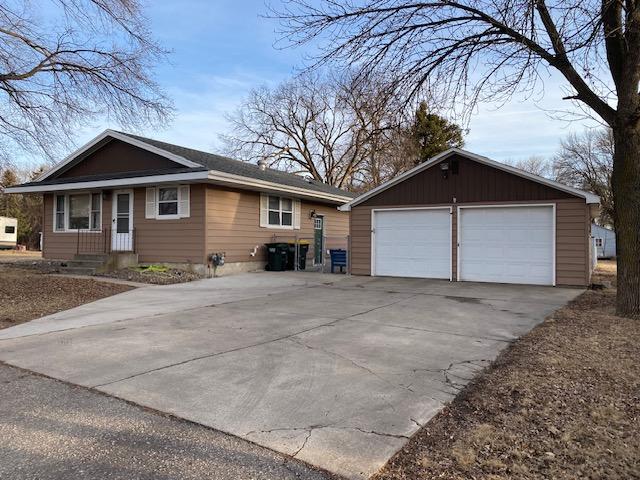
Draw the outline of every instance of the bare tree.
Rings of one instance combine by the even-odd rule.
[[[57,147],[68,146],[79,126],[87,120],[101,116],[125,126],[133,127],[166,121],[170,111],[167,100],[152,77],[152,67],[166,53],[151,39],[139,0],[44,0],[38,1],[16,0],[0,3],[0,91],[4,97],[0,110],[0,155],[7,158],[19,151],[55,155]]]
[[[546,178],[552,178],[554,175],[552,163],[542,156],[531,156],[527,158],[516,160],[511,160],[504,162],[521,170]]]
[[[614,139],[610,128],[601,130],[587,130],[582,134],[572,134],[562,140],[560,152],[555,156],[553,166],[557,180],[569,185],[592,192],[601,197],[601,212],[599,220],[601,224],[615,226],[615,211],[612,188],[612,183],[614,148]]]
[[[470,108],[480,100],[505,101],[517,90],[531,91],[548,68],[564,77],[568,92],[565,98],[576,102],[595,114],[612,129],[614,139],[613,192],[616,205],[617,244],[619,248],[617,313],[640,318],[640,118],[640,2],[636,0],[438,0],[423,2],[404,0],[322,1],[290,0],[276,16],[282,21],[283,38],[294,44],[317,40],[323,53],[318,62],[340,61],[359,65],[364,76],[377,71],[394,72],[396,86],[411,96],[425,90],[434,98]]]
[[[295,173],[306,174],[319,181],[341,188],[357,188],[368,176],[365,170],[379,165],[378,157],[383,153],[388,142],[384,134],[395,127],[397,109],[390,107],[388,97],[383,89],[371,84],[357,84],[349,74],[343,76],[308,74],[287,81],[273,89],[263,87],[252,91],[248,99],[235,114],[228,117],[232,127],[232,134],[222,136],[228,153],[248,161],[269,160],[271,166]]]

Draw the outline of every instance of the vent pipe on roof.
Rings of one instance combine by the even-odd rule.
[[[266,159],[259,159],[257,163],[260,170],[266,170],[268,165]]]

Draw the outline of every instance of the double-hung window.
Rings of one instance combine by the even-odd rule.
[[[101,193],[83,193],[81,194],[76,194],[56,195],[54,199],[54,231],[67,231],[86,230],[99,231],[101,228]]]
[[[274,196],[268,196],[268,221],[270,226],[293,227],[293,200],[289,198]]]
[[[178,215],[178,187],[158,187],[158,216]]]
[[[260,226],[264,228],[285,229],[300,229],[300,222],[301,202],[299,199],[295,199],[288,197],[283,197],[266,193],[260,193]]]
[[[145,218],[149,219],[168,220],[186,218],[190,216],[190,189],[189,185],[163,185],[155,187],[148,187],[146,190],[146,197]]]

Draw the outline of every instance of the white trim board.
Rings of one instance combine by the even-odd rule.
[[[61,184],[37,185],[22,187],[10,187],[6,189],[7,193],[24,193],[47,192],[55,192],[71,190],[78,190],[100,188],[106,188],[126,186],[141,186],[153,184],[172,183],[176,182],[201,180],[206,181],[208,177],[207,171],[185,173],[147,176],[143,177],[123,178],[99,181],[79,182],[73,182]]]
[[[433,157],[429,160],[401,174],[377,187],[354,199],[339,208],[343,211],[350,211],[352,207],[357,205],[374,196],[421,172],[455,154],[459,155],[478,162],[513,174],[562,191],[584,198],[587,204],[600,204],[600,197],[595,195],[533,174],[468,151],[456,148],[452,148]]]

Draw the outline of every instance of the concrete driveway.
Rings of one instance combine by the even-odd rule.
[[[226,432],[350,478],[365,478],[376,472],[426,422],[509,343],[582,291],[573,289],[465,283],[410,279],[353,277],[300,273],[255,273],[172,286],[140,288],[0,332],[0,360],[59,379],[91,388]]]

